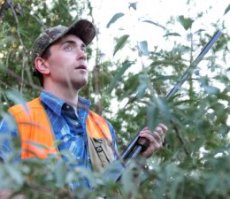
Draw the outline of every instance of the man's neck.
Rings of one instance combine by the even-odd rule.
[[[78,92],[80,91],[77,91],[71,88],[72,89],[68,88],[64,89],[61,88],[61,89],[57,87],[53,87],[45,86],[42,88],[46,91],[63,100],[67,103],[73,106],[77,106],[78,100]]]

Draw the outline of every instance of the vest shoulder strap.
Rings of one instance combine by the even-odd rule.
[[[112,142],[112,138],[110,130],[108,125],[106,121],[103,117],[92,111],[89,111],[88,116],[86,122],[87,131],[89,135],[89,137],[97,139],[106,139],[110,142]]]
[[[103,170],[106,166],[114,160],[114,154],[112,140],[111,132],[107,123],[105,119],[101,116],[92,111],[89,111],[86,123],[87,130],[88,144],[88,148],[90,156],[90,159],[94,170],[99,172]]]

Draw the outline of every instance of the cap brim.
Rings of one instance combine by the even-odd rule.
[[[96,34],[96,29],[94,25],[89,21],[84,19],[82,19],[75,22],[65,31],[63,35],[69,34],[73,34],[77,36],[87,45],[91,43],[94,38]]]

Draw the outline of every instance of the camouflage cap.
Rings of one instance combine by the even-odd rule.
[[[32,50],[32,61],[34,64],[34,61],[37,56],[41,56],[50,45],[51,45],[56,41],[65,35],[69,34],[73,34],[77,36],[87,45],[92,41],[96,34],[96,30],[94,25],[89,21],[84,19],[82,19],[77,21],[70,26],[68,27],[61,25],[60,25],[53,27],[47,29],[42,32],[35,41]]]

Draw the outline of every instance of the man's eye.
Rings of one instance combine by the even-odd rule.
[[[72,51],[74,49],[72,45],[68,45],[63,48],[67,51]]]

